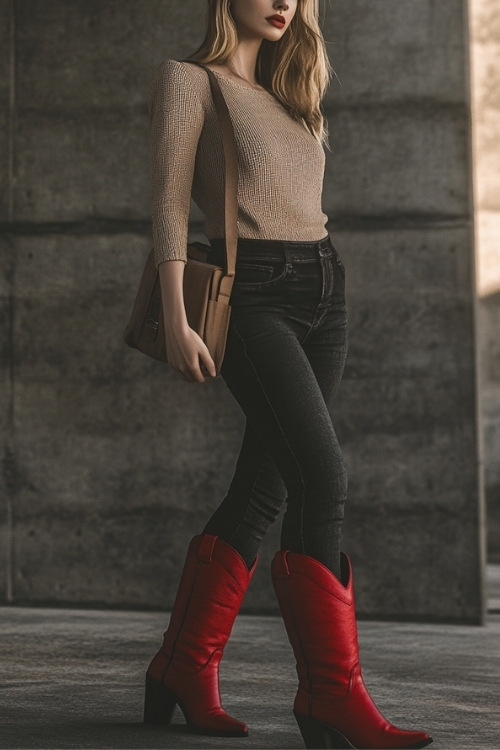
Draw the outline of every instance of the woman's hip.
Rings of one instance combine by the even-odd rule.
[[[275,304],[281,309],[287,307],[296,311],[304,308],[307,316],[319,306],[324,309],[331,307],[341,307],[345,302],[345,268],[329,236],[315,242],[298,242],[292,241],[239,239],[236,263],[236,271],[231,304],[236,307],[242,306],[259,308]],[[209,255],[209,261],[224,267],[225,259],[224,240],[211,240],[212,249]]]

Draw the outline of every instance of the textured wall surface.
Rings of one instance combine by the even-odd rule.
[[[491,561],[500,562],[500,9],[496,0],[473,0],[470,5],[474,127],[475,182],[479,308],[478,329],[479,337],[481,410],[483,421],[485,492],[487,503],[488,529],[488,556]]]
[[[1,407],[7,422],[1,512],[5,598],[15,602],[71,602],[166,608],[172,603],[187,544],[222,498],[234,468],[244,420],[220,378],[201,386],[183,383],[173,372],[122,345],[121,337],[151,238],[146,87],[163,57],[183,57],[200,42],[202,27],[198,2],[63,0],[13,0],[2,5],[0,57],[2,113],[9,113],[12,137],[0,142],[3,171],[1,313],[7,342],[2,351]],[[328,3],[324,27],[333,64],[343,86],[333,83],[326,104],[332,134],[323,199],[331,236],[346,265],[351,340],[345,377],[332,411],[348,465],[350,489],[344,543],[356,567],[358,612],[373,616],[480,621],[482,616],[481,559],[475,393],[471,185],[467,34],[463,2],[335,0]],[[246,600],[247,610],[274,608],[268,565],[279,540],[277,523],[263,546],[261,563]],[[193,237],[200,237],[199,212],[193,212]]]

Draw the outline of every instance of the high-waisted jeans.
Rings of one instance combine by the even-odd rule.
[[[260,542],[286,499],[281,535],[281,548],[313,556],[340,576],[340,536],[347,490],[347,471],[328,407],[336,395],[343,373],[347,349],[348,328],[345,295],[345,268],[328,235],[318,242],[270,241],[239,239],[235,281],[231,299],[232,312],[221,376],[246,416],[246,425],[235,472],[225,497],[206,525],[204,532],[219,536],[238,551],[250,567],[255,558]],[[211,240],[210,261],[223,264],[224,240]]]

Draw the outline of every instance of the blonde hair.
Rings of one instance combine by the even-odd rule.
[[[319,0],[298,0],[297,9],[288,29],[278,42],[262,41],[257,60],[256,75],[258,83],[272,93],[287,110],[292,117],[300,122],[322,143],[328,148],[328,133],[327,122],[322,109],[322,102],[332,74],[332,70],[327,54],[325,41],[319,25]],[[208,0],[207,28],[205,37],[199,48],[187,58],[205,63],[224,64],[234,53],[238,44],[237,30],[230,9],[230,0]]]

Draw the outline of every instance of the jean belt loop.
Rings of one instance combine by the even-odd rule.
[[[292,263],[292,259],[290,249],[287,242],[286,241],[282,241],[282,248],[284,255],[285,262],[287,265]]]
[[[332,247],[330,237],[329,235],[323,239],[319,241],[318,245],[318,249],[320,257],[324,257],[332,255]]]

